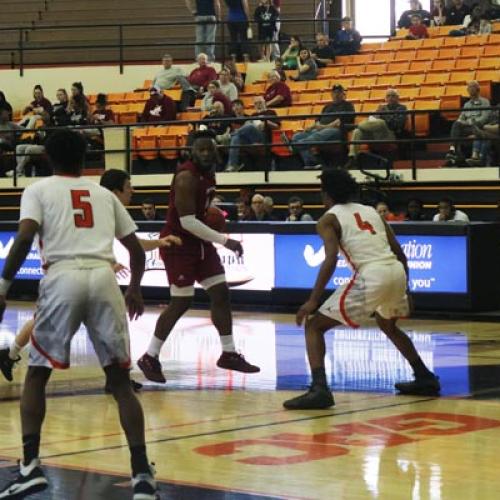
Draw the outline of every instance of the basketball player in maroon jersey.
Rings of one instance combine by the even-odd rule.
[[[217,367],[248,373],[260,372],[259,368],[247,362],[243,356],[236,351],[232,334],[232,318],[229,293],[222,264],[213,243],[218,243],[238,254],[244,253],[241,243],[213,230],[204,223],[205,215],[215,193],[215,181],[216,147],[213,138],[205,132],[196,134],[192,148],[192,158],[179,166],[172,184],[166,223],[159,236],[173,235],[181,237],[183,244],[176,248],[164,248],[159,251],[164,262],[170,286],[171,302],[158,318],[154,334],[147,351],[138,361],[138,365],[148,379],[162,384],[166,382],[159,359],[160,351],[165,341],[177,322],[189,308],[194,294],[194,283],[198,282],[209,293],[212,321],[219,333],[223,351],[217,363]]]

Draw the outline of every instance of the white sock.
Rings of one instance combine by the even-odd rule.
[[[163,345],[165,341],[153,336],[150,342],[150,344],[147,351],[147,354],[153,357],[159,357],[160,352]]]
[[[236,352],[233,336],[234,335],[221,335],[220,337],[221,341],[222,349],[225,352]]]
[[[13,341],[10,347],[9,354],[9,358],[12,360],[17,360],[21,351],[22,351],[23,347],[21,347],[15,342],[17,341]]]

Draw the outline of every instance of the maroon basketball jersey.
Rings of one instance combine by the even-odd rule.
[[[183,171],[188,171],[192,173],[198,181],[197,190],[193,195],[196,200],[196,208],[195,215],[197,219],[204,221],[207,208],[208,208],[215,193],[215,176],[214,172],[203,172],[191,161],[187,161],[178,167],[176,175]],[[181,225],[175,202],[175,175],[171,187],[169,202],[169,206],[166,217],[166,223],[161,232],[162,237],[169,234],[176,235],[182,238],[183,242],[182,247],[172,247],[164,250],[167,252],[177,250],[181,252],[185,251],[190,247],[195,246],[198,250],[201,240],[183,229]]]

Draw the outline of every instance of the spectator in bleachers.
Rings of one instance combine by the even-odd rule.
[[[491,23],[487,17],[482,11],[481,7],[476,6],[470,15],[465,16],[463,24],[461,28],[449,31],[449,35],[452,36],[484,35],[491,33],[492,29]]]
[[[275,30],[273,38],[274,43],[272,44],[271,53],[271,60],[275,60],[281,57],[280,47],[279,45],[281,25],[280,19],[281,7],[282,0],[272,0],[272,3],[278,13],[278,18],[275,24]]]
[[[405,39],[413,40],[417,40],[427,38],[429,38],[429,34],[426,26],[422,22],[420,15],[414,14],[411,19],[411,24],[408,30],[409,32]]]
[[[200,53],[197,57],[198,67],[194,68],[189,75],[188,80],[192,87],[197,91],[200,96],[206,91],[208,84],[212,81],[217,79],[217,74],[214,68],[208,65],[208,59],[206,54]]]
[[[465,17],[471,13],[470,7],[466,5],[463,0],[452,0],[452,5],[448,8],[447,17],[446,15],[445,25],[463,25]]]
[[[207,85],[207,91],[204,96],[202,101],[201,106],[202,111],[211,111],[212,107],[215,102],[221,102],[223,106],[224,110],[224,114],[230,115],[232,110],[232,104],[230,100],[220,90],[220,86],[218,81],[214,80]]]
[[[225,69],[229,70],[230,76],[230,80],[236,87],[239,92],[243,92],[245,84],[245,75],[240,72],[235,62],[233,61],[227,61],[225,64]]]
[[[288,46],[280,58],[283,62],[283,66],[285,70],[293,70],[297,69],[297,58],[299,55],[302,45],[301,39],[298,36],[294,35],[290,37],[290,41]]]
[[[101,125],[111,125],[115,123],[115,116],[112,110],[107,107],[107,97],[104,93],[99,93],[96,99],[95,108],[90,117],[88,121],[92,124]]]
[[[250,211],[245,220],[248,221],[271,221],[273,220],[270,215],[266,211],[264,201],[264,196],[258,193],[254,194],[251,200],[251,206]]]
[[[254,12],[254,20],[258,27],[258,38],[261,44],[260,49],[261,61],[270,61],[271,55],[271,44],[274,39],[274,35],[276,30],[276,22],[279,17],[279,12],[274,6],[271,0],[260,0],[258,5]]]
[[[419,15],[423,23],[428,26],[430,25],[431,15],[430,13],[422,8],[422,4],[417,0],[410,0],[410,9],[403,12],[398,22],[398,27],[408,29],[412,23],[411,19],[413,15]]]
[[[297,59],[297,76],[290,76],[291,80],[298,81],[304,81],[315,80],[318,75],[318,67],[315,60],[308,49],[302,49]]]
[[[292,98],[290,89],[286,83],[282,82],[280,76],[276,71],[272,70],[269,74],[269,87],[265,90],[264,99],[266,103],[266,107],[268,108],[287,107],[292,105]]]
[[[287,222],[294,222],[298,221],[299,222],[312,221],[314,220],[311,215],[303,211],[303,201],[300,197],[294,196],[288,200],[288,215],[285,220]]]
[[[146,199],[141,202],[141,211],[143,218],[143,220],[148,221],[156,221],[162,219],[158,215],[155,204],[153,200],[149,198]]]
[[[477,138],[473,143],[472,154],[471,158],[467,160],[467,164],[472,167],[479,166],[488,166],[493,164],[492,144],[495,140],[498,145],[499,133],[499,121],[500,109],[498,109],[490,113],[489,121],[481,130],[478,126],[473,126],[474,134]]]
[[[438,213],[433,216],[433,221],[437,222],[450,221],[470,222],[469,218],[466,213],[455,208],[453,201],[449,197],[445,197],[440,200],[438,207]]]
[[[23,118],[19,124],[20,125],[28,129],[34,129],[38,120],[41,120],[43,115],[47,115],[50,116],[52,112],[52,105],[49,100],[45,98],[42,86],[40,85],[35,85],[33,92],[33,100],[23,111]]]
[[[220,91],[228,98],[231,103],[238,98],[238,90],[235,84],[231,80],[231,75],[229,69],[223,68],[219,73],[219,80],[218,80]]]
[[[384,201],[379,201],[375,207],[376,210],[383,219],[387,221],[401,221],[405,218],[404,214],[397,214],[392,212],[389,207],[388,203]]]
[[[336,32],[333,43],[333,47],[335,55],[353,55],[358,53],[361,45],[362,38],[359,32],[353,28],[351,17],[344,17],[341,22],[341,29]]]
[[[217,26],[216,22],[221,19],[221,9],[219,0],[185,0],[187,7],[195,18],[196,25],[195,32],[196,41],[195,50],[196,59],[200,53],[206,53],[211,62],[215,61],[215,46],[216,30]]]
[[[491,106],[489,100],[480,96],[480,84],[476,81],[472,81],[468,83],[467,88],[470,98],[465,104],[462,112],[452,126],[450,135],[455,144],[450,145],[450,149],[446,157],[447,161],[447,166],[467,166],[462,150],[462,144],[457,140],[474,135],[476,126],[480,129],[490,122],[491,116],[491,112],[488,110],[477,109]]]
[[[287,76],[284,69],[284,65],[282,60],[281,58],[277,58],[274,62],[274,71],[276,71],[280,76],[280,81],[285,82],[287,78]]]
[[[23,127],[9,120],[10,114],[10,109],[4,104],[0,104],[0,177],[5,177],[6,163],[2,157],[4,153],[14,151],[17,139],[15,132],[17,130],[23,130]]]
[[[201,123],[199,129],[209,131],[213,136],[217,143],[223,142],[222,141],[221,137],[227,134],[230,126],[230,122],[219,120],[222,118],[227,118],[228,116],[225,112],[224,105],[219,101],[215,101],[208,115],[203,118]]]
[[[238,118],[242,118],[248,116],[245,112],[244,102],[239,99],[235,99],[232,104],[232,112],[231,116]],[[245,122],[239,121],[230,123],[231,132],[234,132],[243,126]]]
[[[163,69],[156,74],[153,80],[152,85],[159,88],[163,91],[172,89],[176,85],[181,86],[182,92],[180,106],[180,111],[184,111],[191,103],[194,98],[195,91],[184,74],[181,68],[173,65],[173,57],[169,54],[165,54],[162,59]]]
[[[9,120],[12,120],[13,116],[13,112],[12,107],[10,104],[6,99],[4,92],[0,91],[0,106],[2,106],[8,110],[9,112]]]
[[[273,220],[271,221],[277,220],[275,216],[274,215],[274,201],[272,197],[270,196],[265,196],[264,199],[264,209],[269,218],[269,220]]]
[[[440,26],[445,24],[446,18],[448,11],[444,0],[434,0],[433,5],[431,11],[431,24],[434,26]]]
[[[225,171],[232,172],[241,170],[242,166],[240,163],[240,147],[243,145],[258,144],[264,144],[270,142],[272,129],[278,129],[280,125],[278,121],[273,121],[272,118],[276,116],[276,112],[267,108],[266,103],[263,97],[255,97],[254,101],[255,111],[251,116],[255,118],[247,122],[241,127],[231,136],[229,156]]]
[[[241,198],[238,198],[235,202],[237,213],[237,221],[246,221],[249,216],[250,212],[250,208],[245,200]]]
[[[141,122],[150,122],[173,121],[176,119],[176,111],[175,102],[168,96],[161,92],[160,88],[152,86],[149,91],[150,93],[150,98],[146,101],[144,109],[141,116]]]
[[[305,169],[313,169],[321,167],[319,158],[309,149],[313,146],[317,148],[322,146],[319,143],[334,141],[340,141],[345,139],[346,127],[354,124],[354,117],[355,109],[352,103],[346,100],[345,89],[340,85],[333,85],[332,90],[333,102],[324,106],[320,116],[314,125],[304,131],[294,134],[291,141],[287,138],[286,134],[282,134],[282,140],[291,148],[292,152],[296,152],[301,156]]]
[[[53,105],[52,118],[52,122],[54,126],[67,126],[71,124],[70,117],[69,102],[69,98],[67,92],[64,88],[59,88],[56,93],[56,101]]]
[[[352,141],[361,141],[369,139],[376,140],[384,140],[393,141],[401,135],[404,129],[406,121],[406,117],[405,113],[407,109],[399,100],[399,95],[397,89],[388,89],[386,93],[386,104],[382,104],[377,108],[377,113],[383,113],[369,116],[367,119],[359,123],[352,136]],[[351,144],[349,151],[349,159],[346,168],[357,168],[357,158],[362,144]]]
[[[232,58],[238,61],[249,59],[248,36],[248,22],[250,18],[250,14],[248,0],[225,0],[228,10],[227,19],[230,38],[229,52]]]
[[[404,220],[409,221],[422,221],[426,220],[426,219],[423,213],[423,203],[420,199],[416,198],[410,198],[407,203],[406,215]]]
[[[316,46],[311,49],[311,53],[316,62],[318,68],[322,68],[334,62],[335,56],[334,50],[330,44],[329,36],[324,33],[317,33],[316,36]]]
[[[90,108],[88,100],[84,92],[84,88],[81,82],[73,82],[71,89],[71,95],[68,106],[70,123],[72,126],[87,125],[90,113]]]

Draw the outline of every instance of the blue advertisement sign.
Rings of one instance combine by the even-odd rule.
[[[44,276],[41,267],[41,263],[39,251],[36,245],[34,243],[25,261],[16,276],[16,279],[27,280],[39,280]],[[2,272],[5,264],[5,261],[12,246],[17,232],[8,232],[0,231],[0,273]]]
[[[407,257],[410,270],[410,280],[409,284],[411,292],[452,293],[467,293],[467,241],[465,236],[432,236],[417,235],[413,236],[396,236]],[[275,288],[312,288],[314,284],[319,268],[325,257],[324,247],[318,235],[275,235]],[[352,273],[343,257],[339,257],[336,271],[330,283],[329,288],[335,288],[349,281]]]

